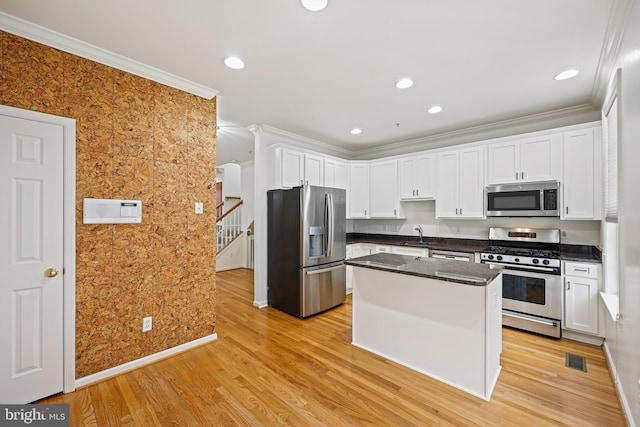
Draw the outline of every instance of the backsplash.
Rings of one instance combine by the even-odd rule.
[[[561,241],[565,244],[600,246],[600,221],[563,221],[551,218],[499,218],[458,220],[450,219],[435,219],[435,201],[420,201],[418,202],[403,202],[403,208],[406,219],[369,219],[347,220],[347,232],[386,234],[394,234],[412,236],[417,236],[416,225],[420,225],[425,236],[472,239],[488,239],[488,227],[520,227],[543,228],[559,228],[562,232]]]
[[[2,61],[0,102],[9,106],[73,118],[76,122],[76,264],[76,378],[83,377],[214,333],[216,324],[215,295],[215,224],[216,100],[207,100],[1,31]],[[140,199],[143,203],[143,224],[109,225],[82,225],[82,198],[104,198]],[[153,331],[142,333],[142,319],[153,315]],[[204,202],[204,215],[194,215],[194,201]]]

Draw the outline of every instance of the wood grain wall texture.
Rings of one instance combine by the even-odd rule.
[[[76,211],[77,274],[76,293],[76,377],[79,378],[215,333],[215,222],[216,100],[207,100],[119,70],[0,31],[1,46],[0,99],[2,104],[75,119],[77,128]],[[107,198],[140,199],[143,203],[143,224],[103,225],[82,225],[82,202],[83,198]],[[153,331],[142,333],[142,318],[153,315]],[[194,201],[204,202],[205,214],[194,215]]]

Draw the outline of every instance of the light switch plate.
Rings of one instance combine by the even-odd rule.
[[[195,202],[195,214],[203,214],[203,203],[201,202]]]

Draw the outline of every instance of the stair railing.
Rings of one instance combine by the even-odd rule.
[[[239,200],[235,205],[218,217],[216,225],[217,236],[216,241],[217,253],[221,252],[226,247],[242,233],[242,226],[241,222],[242,218],[240,208],[243,204],[243,200]]]

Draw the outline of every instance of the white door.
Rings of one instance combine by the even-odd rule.
[[[2,276],[0,283],[0,334],[3,342],[0,346],[0,403],[27,403],[63,391],[63,159],[64,139],[63,126],[9,117],[0,115],[0,196],[4,202],[0,204],[0,269]]]

